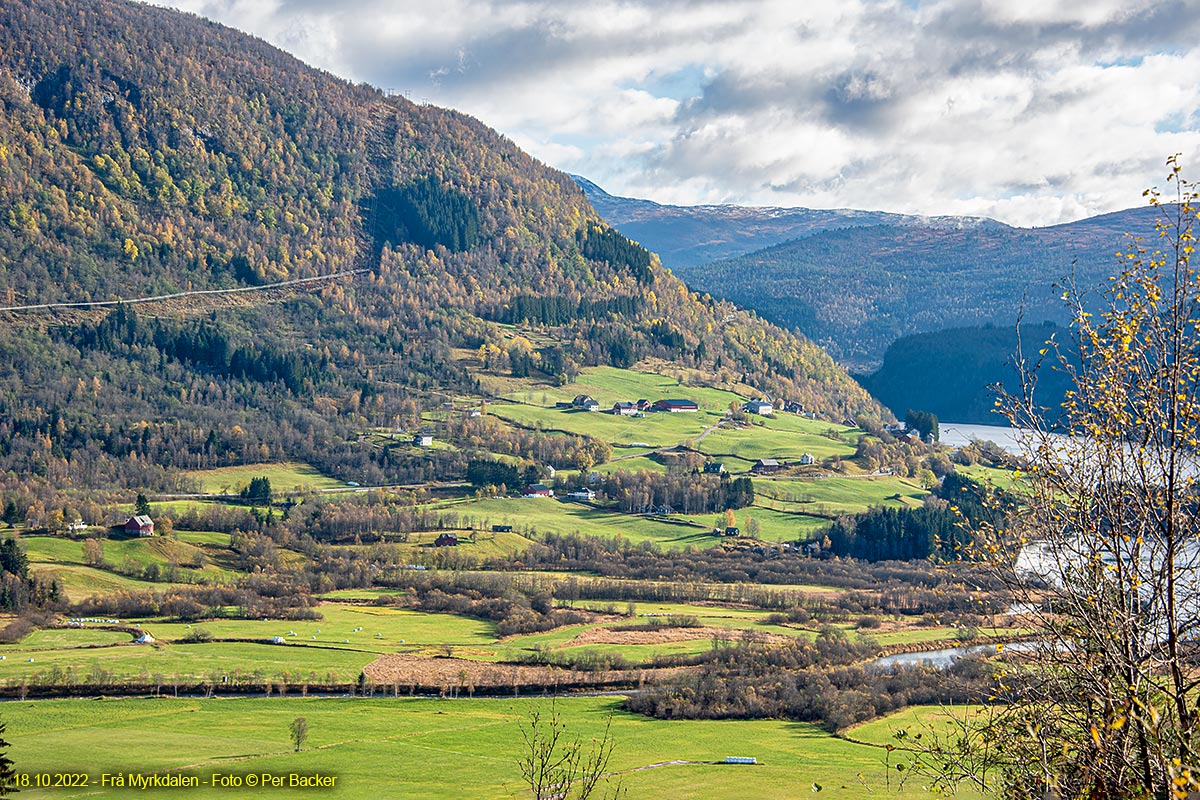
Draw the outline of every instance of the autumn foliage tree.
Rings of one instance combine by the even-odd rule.
[[[1200,790],[1200,720],[1195,639],[1200,608],[1200,505],[1195,494],[1200,462],[1200,272],[1193,263],[1198,206],[1196,185],[1183,179],[1177,158],[1169,160],[1169,202],[1155,189],[1146,194],[1161,213],[1153,240],[1132,237],[1118,273],[1098,299],[1069,287],[1065,295],[1073,314],[1073,342],[1047,343],[1042,363],[1023,364],[1023,390],[1002,396],[1001,405],[1012,424],[1028,431],[1024,439],[1026,501],[1006,532],[986,539],[982,556],[1005,576],[1035,632],[1034,640],[1001,671],[995,697],[1005,702],[956,725],[952,734],[927,737],[913,766],[943,784],[967,781],[1011,797],[1182,798]],[[1066,369],[1074,385],[1059,410],[1040,407],[1036,398],[1038,367]],[[1048,420],[1063,420],[1066,436]]]

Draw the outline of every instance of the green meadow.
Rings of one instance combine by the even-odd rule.
[[[253,464],[187,472],[182,474],[197,481],[200,491],[204,493],[231,493],[248,484],[255,477],[267,477],[274,492],[292,492],[314,489],[344,488],[346,483],[324,475],[311,465],[301,462],[281,462]]]
[[[873,506],[889,506],[896,507],[919,504],[929,493],[914,480],[895,476],[873,477],[825,477],[809,479],[781,478],[757,478],[754,482],[757,504],[766,504],[781,510],[798,512],[819,510],[825,514],[861,513]]]
[[[468,531],[450,531],[459,534],[457,552],[483,559],[498,557],[512,557],[528,548],[533,541],[515,532],[492,532],[489,528],[475,531],[475,541],[470,541]],[[424,531],[408,533],[406,542],[396,545],[401,553],[416,560],[430,553],[429,549],[440,535],[446,531]],[[349,549],[369,550],[371,545],[341,545]]]
[[[652,541],[670,547],[689,545],[704,547],[717,544],[720,539],[711,535],[711,523],[705,520],[703,528],[651,518],[622,514],[592,507],[583,503],[563,501],[556,498],[493,498],[484,500],[438,506],[447,512],[458,515],[460,523],[472,524],[476,530],[488,531],[492,525],[513,525],[516,531],[571,533],[612,537],[620,536],[635,542]]]
[[[796,512],[782,511],[764,507],[758,501],[754,506],[734,511],[735,522],[744,536],[749,529],[751,519],[756,520],[761,528],[757,538],[766,541],[781,542],[808,539],[828,528],[830,523],[828,519]],[[675,515],[675,518],[692,521],[710,527],[723,527],[724,514],[709,513],[694,515]],[[722,541],[721,537],[713,537],[713,543]]]
[[[489,406],[489,414],[524,427],[593,437],[615,445],[630,445],[638,442],[656,448],[676,445],[698,437],[707,428],[722,420],[724,414],[705,411],[690,413],[650,413],[641,418],[615,415],[601,411],[591,412],[575,409],[558,409],[527,405],[497,403]]]
[[[119,591],[151,591],[164,589],[168,584],[145,581],[128,577],[104,570],[75,564],[55,563],[30,563],[30,570],[32,574],[57,581],[62,592],[69,601],[83,600],[93,595],[104,595]]]
[[[980,464],[966,466],[960,465],[956,466],[956,471],[968,476],[981,483],[988,484],[1005,491],[1020,493],[1025,493],[1029,491],[1028,486],[1022,483],[1017,473],[1013,470],[990,467]]]
[[[323,681],[331,671],[342,681],[354,681],[363,667],[383,653],[454,654],[496,659],[494,624],[486,621],[448,614],[434,614],[395,608],[325,603],[318,608],[324,619],[306,621],[217,619],[192,624],[154,619],[122,620],[125,625],[137,625],[157,641],[152,645],[131,645],[132,636],[90,627],[39,631],[19,643],[0,646],[0,682],[41,677],[70,668],[76,681],[86,682],[89,675],[103,671],[112,679],[144,680],[149,676],[198,680],[224,674],[273,678],[288,674]],[[209,636],[213,641],[193,642],[188,639]],[[271,643],[276,636],[283,640],[282,644]]]
[[[819,461],[836,456],[847,458],[853,457],[859,432],[842,426],[785,413],[779,413],[771,417],[750,416],[748,425],[740,428],[723,427],[706,437],[699,445],[700,450],[716,458],[727,456],[750,462],[762,458],[795,461],[806,452]]]
[[[152,564],[163,570],[173,566],[180,570],[180,580],[224,582],[236,577],[228,548],[229,536],[212,532],[199,532],[190,542],[186,531],[177,539],[165,536],[104,539],[97,540],[101,548],[104,561],[126,573],[138,573]],[[157,588],[161,585],[87,565],[84,554],[85,541],[49,536],[24,536],[22,541],[34,572],[57,580],[69,600],[78,601],[91,595],[120,590],[136,591]]]
[[[510,393],[508,398],[527,403],[539,403],[552,406],[557,402],[569,401],[577,395],[588,394],[595,398],[603,409],[608,409],[616,402],[643,399],[654,401],[667,398],[684,398],[694,400],[702,410],[723,414],[730,404],[743,402],[747,399],[729,391],[708,387],[683,385],[675,378],[651,373],[603,366],[583,369],[574,381],[562,387],[548,387]],[[696,416],[694,413],[668,416]]]
[[[694,617],[700,626],[727,631],[716,638],[735,641],[746,635],[766,634],[812,638],[817,626],[779,625],[768,621],[769,611],[706,604],[620,603],[578,601],[576,608],[608,613],[591,622],[567,626],[545,632],[498,638],[492,622],[469,617],[371,605],[327,602],[317,607],[323,619],[303,621],[220,619],[191,623],[160,619],[124,619],[121,623],[152,635],[155,644],[132,644],[134,634],[107,630],[98,624],[36,631],[17,644],[0,645],[0,682],[11,684],[18,680],[70,682],[175,680],[193,682],[228,676],[245,679],[301,681],[354,680],[361,669],[381,654],[398,653],[455,657],[483,661],[522,661],[539,650],[560,651],[562,657],[585,654],[620,654],[633,663],[646,663],[659,656],[701,653],[713,647],[713,633],[665,636],[662,641],[643,643],[599,642],[593,637],[578,642],[576,638],[590,629],[645,624],[668,615]],[[884,644],[953,638],[953,628],[911,628],[885,633],[854,630],[853,622],[841,625],[851,637],[869,636]],[[342,594],[349,600],[371,599],[382,593],[357,591]],[[777,590],[829,591],[818,587],[773,587]],[[635,617],[624,616],[632,605]]]
[[[486,699],[469,700],[313,698],[65,700],[5,703],[3,716],[17,769],[26,773],[87,772],[97,783],[80,789],[22,790],[23,799],[124,798],[130,791],[99,786],[99,774],[177,772],[210,780],[214,773],[239,776],[296,773],[337,775],[335,788],[308,794],[352,800],[390,797],[502,800],[527,796],[516,763],[522,751],[521,724],[532,710],[557,711],[571,736],[587,742],[601,735],[610,717],[615,747],[609,769],[635,798],[673,797],[682,800],[780,800],[812,795],[847,800],[878,792],[903,799],[925,796],[923,787],[912,784],[887,793],[883,743],[890,736],[889,719],[854,731],[867,745],[833,737],[811,724],[776,720],[672,721],[650,719],[618,710],[620,698]],[[202,785],[168,794],[200,799],[271,794]],[[310,735],[302,753],[293,752],[287,729],[296,717],[305,717]],[[760,762],[754,766],[720,764],[728,756],[753,756]],[[284,790],[279,797],[301,796]]]

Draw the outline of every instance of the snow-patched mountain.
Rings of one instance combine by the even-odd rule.
[[[649,200],[612,195],[585,177],[572,175],[573,180],[583,189],[594,207],[608,223],[620,229],[622,233],[660,255],[665,266],[680,272],[696,265],[737,256],[787,241],[838,229],[888,225],[954,230],[1007,226],[988,218],[956,216],[931,217],[852,209],[817,209],[798,207],[756,207],[725,204],[684,206],[662,204]]]
[[[879,365],[889,344],[901,337],[967,326],[990,325],[1012,328],[1023,308],[1025,323],[1067,322],[1067,310],[1056,285],[1071,273],[1081,286],[1099,288],[1118,267],[1114,254],[1128,244],[1125,233],[1154,236],[1153,222],[1162,211],[1144,206],[1043,228],[1017,228],[988,218],[947,216],[926,217],[844,209],[756,208],[733,206],[671,206],[609,195],[590,182],[575,177],[601,215],[623,233],[662,255],[663,263],[695,288],[753,309],[772,322],[799,331],[822,344],[838,361],[865,372]]]

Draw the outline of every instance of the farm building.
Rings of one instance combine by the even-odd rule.
[[[743,408],[746,412],[761,415],[769,415],[773,413],[773,406],[771,402],[764,400],[753,400],[744,404]]]
[[[719,462],[709,462],[704,464],[703,471],[704,474],[724,474],[726,470],[725,466]]]
[[[567,499],[583,501],[591,501],[596,499],[596,492],[589,488],[581,488],[571,492],[566,495]]]
[[[523,496],[528,498],[537,497],[554,497],[553,489],[543,484],[538,483],[526,486]]]
[[[513,532],[513,525],[498,525],[500,524],[491,526],[492,532]]]
[[[413,438],[413,445],[420,447],[431,447],[433,442],[433,436],[428,434],[419,434]]]
[[[149,516],[141,515],[129,517],[124,526],[125,533],[136,534],[143,537],[149,537],[154,535],[154,525],[153,521]]]
[[[459,542],[457,534],[449,533],[442,533],[435,539],[434,544],[435,547],[457,546]]]
[[[572,402],[572,405],[577,408],[580,408],[586,411],[598,411],[600,408],[600,403],[589,395],[577,395]]]
[[[811,465],[815,463],[815,459],[813,455],[806,452],[801,455],[798,461],[799,465]]]
[[[616,415],[631,416],[639,411],[635,403],[628,401],[619,401],[613,405],[611,412]]]
[[[776,459],[758,459],[751,468],[754,473],[766,473],[775,472],[783,468],[784,465]]]
[[[698,406],[694,401],[686,399],[662,399],[653,403],[652,410],[662,412],[674,413],[685,412],[694,412],[698,411]]]

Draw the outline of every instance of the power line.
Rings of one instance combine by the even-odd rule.
[[[233,294],[260,291],[313,282],[318,282],[370,272],[366,269],[357,269],[328,275],[296,279],[261,285],[226,289],[194,290],[154,296],[103,301],[63,303],[55,303],[0,307],[0,312],[10,312],[78,308],[94,308],[130,304],[155,302],[193,296]]]

